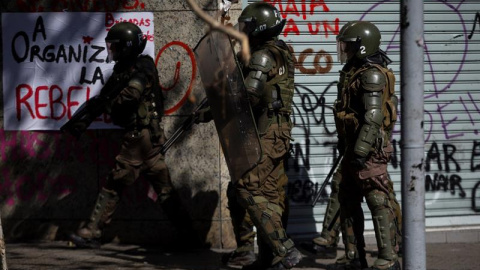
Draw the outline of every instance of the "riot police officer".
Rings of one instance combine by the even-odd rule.
[[[242,269],[289,269],[296,265],[301,259],[301,253],[296,249],[293,241],[287,236],[282,218],[285,210],[281,201],[282,195],[278,188],[278,182],[284,174],[282,163],[290,145],[292,124],[291,117],[294,88],[294,64],[292,54],[285,42],[277,38],[285,24],[278,10],[268,3],[258,2],[249,5],[243,10],[238,20],[240,30],[247,34],[252,55],[250,62],[243,67],[244,80],[260,138],[263,154],[258,164],[244,175],[234,186],[238,202],[247,211],[258,233],[259,258],[252,264]]]
[[[124,129],[120,152],[115,158],[115,165],[107,177],[106,183],[99,193],[93,210],[87,223],[70,237],[77,246],[90,247],[98,247],[104,225],[109,221],[119,202],[123,189],[134,182],[142,173],[148,180],[157,194],[161,207],[170,219],[180,228],[186,228],[191,225],[187,213],[182,206],[178,195],[173,188],[169,173],[164,157],[160,152],[161,147],[165,140],[164,132],[160,124],[163,112],[163,99],[159,83],[158,74],[154,61],[150,56],[141,54],[145,47],[147,41],[139,27],[129,22],[121,22],[114,25],[109,31],[105,40],[108,52],[108,60],[115,62],[113,73],[97,98],[87,101],[86,106],[86,113],[83,118],[68,125],[66,130],[74,134],[78,134],[84,131],[99,112],[109,113],[114,124]],[[187,234],[194,233],[188,229]]]
[[[337,48],[339,60],[344,66],[340,73],[337,98],[334,105],[334,111],[341,153],[344,157],[340,166],[341,178],[339,185],[338,199],[340,204],[340,215],[342,236],[345,247],[345,256],[336,263],[332,268],[342,269],[360,267],[365,268],[366,260],[360,261],[361,265],[354,265],[355,259],[364,257],[364,245],[363,241],[364,219],[361,203],[364,197],[371,212],[377,241],[378,256],[371,269],[400,269],[397,252],[397,225],[395,217],[394,195],[390,177],[387,171],[387,164],[390,160],[393,148],[390,142],[392,130],[397,117],[397,98],[394,92],[395,78],[392,71],[386,67],[391,61],[380,48],[381,36],[379,29],[372,23],[364,21],[353,21],[344,26],[337,37]]]
[[[340,222],[339,214],[340,208],[340,204],[338,198],[339,185],[342,178],[341,168],[334,173],[331,184],[332,190],[328,202],[324,218],[322,231],[319,237],[313,239],[313,243],[316,254],[326,258],[335,257],[337,252],[337,245],[339,240]],[[399,252],[401,252],[401,231],[402,215],[400,205],[397,200],[393,187],[393,183],[389,177],[388,189],[389,187],[390,201],[393,208],[394,206],[397,228],[397,240],[399,248]],[[344,153],[345,148],[344,141],[345,143],[344,133],[340,132],[338,135],[338,140],[337,149],[340,153]],[[339,32],[341,36],[346,29],[356,22],[352,21],[344,25]],[[334,117],[335,123],[341,128],[342,122],[335,114]],[[339,260],[343,261],[344,257]]]

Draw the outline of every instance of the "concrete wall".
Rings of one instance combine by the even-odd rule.
[[[3,228],[7,241],[43,239],[47,240],[64,239],[67,233],[76,229],[82,221],[89,216],[98,192],[114,162],[114,157],[119,148],[120,133],[116,130],[90,130],[79,140],[56,131],[5,131],[2,124],[0,131],[0,202]],[[186,1],[170,0],[138,0],[78,1],[74,0],[54,1],[20,0],[16,1],[2,1],[0,7],[2,12],[114,12],[154,12],[155,36],[155,47],[160,80],[166,99],[165,107],[167,111],[163,124],[168,138],[191,112],[204,95],[193,52],[194,47],[206,31],[207,27],[191,10]],[[225,192],[229,179],[213,123],[195,126],[169,150],[166,157],[173,181],[190,213],[198,233],[205,242],[216,248],[234,248],[232,229],[226,203]],[[156,196],[148,183],[141,178],[124,192],[121,203],[105,233],[105,239],[125,242],[170,244],[177,240],[176,231],[156,202]],[[208,13],[215,15],[221,2],[216,0],[195,1]],[[239,14],[240,4],[233,4],[231,18]],[[3,123],[3,110],[0,110],[0,122]],[[182,105],[181,100],[186,97],[186,101]]]

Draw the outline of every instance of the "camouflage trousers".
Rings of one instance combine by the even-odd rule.
[[[285,211],[285,189],[279,187],[280,176],[284,175],[283,162],[290,145],[291,135],[291,127],[289,123],[278,124],[274,123],[268,129],[264,135],[260,138],[263,154],[259,163],[243,177],[235,183],[235,194],[239,203],[246,211],[250,217],[253,224],[257,229],[260,242],[265,242],[271,251],[273,264],[277,262],[285,255],[288,250],[294,247],[293,242],[286,234],[282,217]]]
[[[227,190],[228,206],[229,209],[237,246],[236,252],[254,251],[254,243],[256,234],[254,230],[254,224],[245,208],[243,208],[239,203],[234,188],[233,183],[229,183]],[[279,178],[277,182],[278,186],[277,186],[280,198],[278,203],[283,210],[281,219],[285,230],[287,226],[289,208],[288,203],[288,198],[286,192],[286,187],[288,184],[288,178],[283,168],[283,162],[279,171]]]

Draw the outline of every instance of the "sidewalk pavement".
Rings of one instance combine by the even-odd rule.
[[[79,249],[72,247],[67,241],[56,241],[52,242],[28,243],[6,243],[6,252],[8,269],[13,270],[25,269],[40,270],[46,269],[51,270],[57,270],[80,269],[84,270],[125,269],[157,269],[180,270],[192,269],[199,270],[216,270],[239,269],[222,266],[221,259],[222,255],[231,250],[203,249],[169,252],[157,247],[152,247],[136,245],[127,245],[111,243],[103,245],[100,249]],[[427,248],[427,270],[460,269],[467,270],[480,269],[480,263],[478,258],[480,254],[480,243],[450,243],[432,244],[428,243]],[[319,259],[305,250],[301,248],[304,258],[293,270],[302,270],[325,269],[328,264],[334,263],[335,259]],[[376,247],[369,245],[367,249],[367,257],[369,265],[373,264]],[[338,254],[342,255],[344,251],[339,250]]]

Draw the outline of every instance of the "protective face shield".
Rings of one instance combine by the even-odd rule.
[[[109,42],[107,40],[106,45],[108,54],[107,59],[107,63],[111,63],[111,62],[119,60],[118,59],[118,53],[115,47],[115,43]]]
[[[337,60],[342,64],[344,64],[353,57],[358,49],[359,45],[358,47],[359,42],[357,41],[350,42],[342,41],[337,38]]]
[[[238,25],[238,29],[239,31],[245,33],[248,37],[255,29],[255,23],[254,23],[251,21],[242,21],[237,24]]]
[[[346,43],[342,41],[339,41],[337,37],[337,61],[341,63],[342,64],[346,63],[347,59],[347,54],[345,50],[346,48]]]

